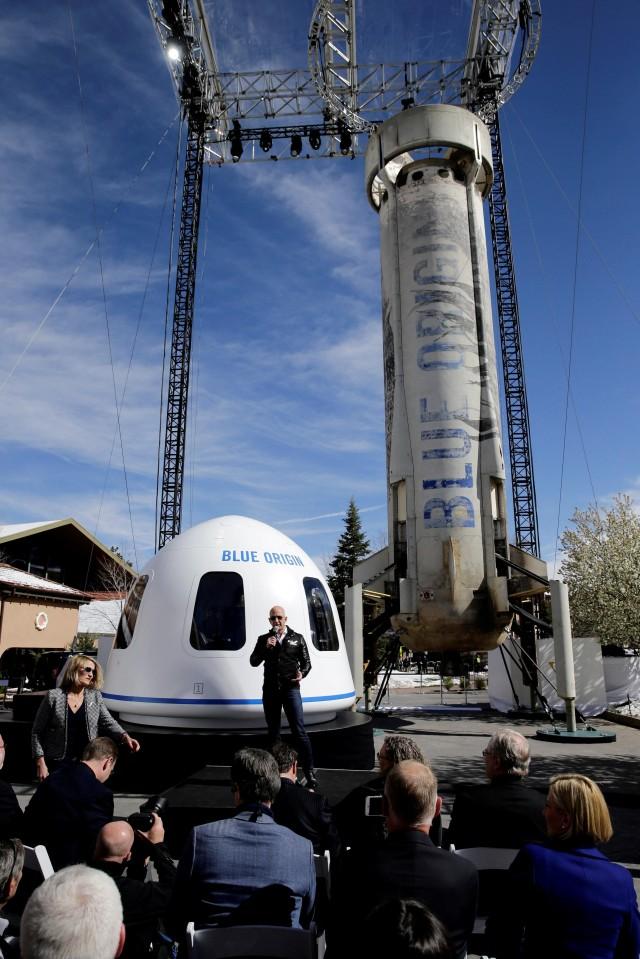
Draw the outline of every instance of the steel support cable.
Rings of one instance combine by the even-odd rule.
[[[121,409],[123,407],[134,357],[137,340],[142,321],[146,299],[149,288],[163,222],[168,200],[169,193],[174,175],[173,170],[169,179],[154,241],[149,267],[147,273],[140,307],[131,347],[128,365],[120,398]],[[118,434],[117,428],[114,432],[99,503],[98,516],[94,532],[96,536],[102,509],[113,455]],[[87,584],[85,579],[85,590]]]
[[[539,700],[541,705],[549,720],[555,728],[555,719],[552,710],[546,697],[541,692],[535,676],[529,672],[529,676],[534,693]],[[524,674],[525,668],[522,658],[518,659],[511,650],[505,647],[504,650],[518,669]],[[521,654],[524,652],[520,646],[519,653]]]
[[[85,116],[85,105],[80,70],[78,48],[70,0],[67,1],[78,89],[80,113],[80,121],[85,149],[93,224],[95,233],[106,334],[116,416],[116,422],[121,452],[126,499],[136,568],[138,564],[137,552],[130,495],[122,430],[121,415],[116,378],[104,272],[104,264],[102,252],[101,233],[98,220],[93,172]]]
[[[548,312],[550,316],[557,316],[549,290],[548,274],[545,269],[537,233],[535,229],[527,192],[525,189],[518,154],[509,128],[507,125],[507,133],[514,164],[521,192],[521,197],[526,213],[533,244],[548,304]],[[599,512],[598,502],[582,427],[573,391],[570,389],[570,399],[575,419],[593,499]],[[557,337],[557,324],[553,323],[553,327],[559,354],[564,367],[565,377],[567,377],[567,368],[563,349]]]
[[[503,665],[511,690],[516,707],[518,710],[521,708],[519,699],[506,661],[505,652],[502,643],[498,648],[500,653]]]
[[[169,256],[165,296],[165,310],[161,380],[158,433],[155,508],[154,543],[158,543],[159,505],[161,482],[161,458],[163,434],[164,392],[169,321],[169,311],[171,291],[171,279],[173,267],[173,250],[174,246],[177,203],[178,175],[179,171],[182,139],[182,124],[179,124],[176,145],[173,179],[174,186],[169,244]]]
[[[48,320],[80,271],[84,263],[95,247],[99,238],[103,235],[107,228],[118,213],[124,202],[140,178],[177,121],[181,114],[177,113],[172,121],[162,134],[154,147],[128,185],[122,198],[115,204],[96,237],[92,239],[85,251],[81,256],[67,279],[31,335],[6,376],[0,383],[0,394],[8,383],[35,341]]]
[[[519,651],[521,656],[529,660],[537,672],[560,698],[561,698],[556,685],[542,670],[537,664],[535,660],[526,651],[511,633],[511,640]],[[586,726],[587,724],[584,716],[576,705],[575,712],[578,720]],[[537,688],[536,683],[536,692],[542,700],[544,698]]]
[[[577,282],[580,248],[580,239],[581,235],[580,224],[582,213],[584,170],[584,163],[586,148],[586,140],[593,41],[593,34],[595,15],[595,0],[592,0],[591,15],[588,44],[585,90],[582,130],[582,135],[578,189],[578,203],[573,280],[568,363],[562,450],[554,558],[554,566],[557,566],[557,561],[564,475],[568,426],[568,415],[573,356],[576,304]]]
[[[640,314],[636,309],[630,298],[621,284],[601,249],[596,239],[584,221],[578,220],[579,228],[590,243],[593,249],[600,260],[613,285],[632,318],[640,325]],[[551,166],[542,152],[528,128],[514,106],[512,104],[511,109],[518,120],[544,168],[572,214],[577,218],[578,214],[576,209]]]

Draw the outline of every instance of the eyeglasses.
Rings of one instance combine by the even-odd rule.
[[[286,617],[282,616],[278,615],[279,616],[270,616],[269,619],[270,621],[281,620],[282,620]]]
[[[85,673],[91,675],[95,675],[96,671],[95,669],[96,668],[83,666],[78,668],[80,673]]]

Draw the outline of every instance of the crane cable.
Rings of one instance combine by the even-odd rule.
[[[561,466],[554,557],[554,566],[557,566],[557,561],[560,530],[561,511],[567,438],[569,403],[571,388],[571,382],[575,325],[577,282],[579,260],[581,232],[580,225],[582,214],[584,167],[590,84],[595,14],[595,0],[592,1],[588,46],[582,133],[582,138],[578,193],[578,200],[572,298],[572,304],[570,326],[570,339],[567,370],[567,386],[566,391]]]
[[[149,289],[157,251],[171,187],[175,174],[172,168],[167,187],[155,237],[149,267],[147,273],[136,326],[134,333],[127,370],[120,398],[120,406],[123,407],[138,336],[142,321],[147,296]],[[112,444],[107,466],[99,504],[98,513],[94,534],[96,536],[102,510],[111,463],[118,434],[116,428],[113,435]]]
[[[547,301],[549,315],[554,316],[555,310],[550,293],[548,273],[545,268],[540,246],[534,224],[532,212],[524,182],[517,152],[511,135],[511,131],[508,124],[502,124],[506,131],[514,162],[514,166],[521,192],[522,201],[526,212],[539,270],[543,280],[543,284]],[[589,458],[574,393],[570,390],[571,403],[576,423],[592,495],[597,509],[599,509]],[[563,350],[557,335],[557,322],[553,325],[558,350],[564,369],[565,377],[569,383],[568,371]]]
[[[84,141],[93,223],[96,237],[96,246],[99,268],[101,290],[108,350],[116,416],[117,430],[120,444],[126,499],[136,568],[138,563],[131,503],[122,432],[121,414],[115,372],[112,341],[107,300],[102,250],[101,233],[98,223],[94,181],[85,115],[85,104],[80,71],[78,50],[71,1],[67,0],[78,90],[80,113],[80,124]]]

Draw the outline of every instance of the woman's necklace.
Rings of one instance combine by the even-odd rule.
[[[67,700],[69,707],[74,714],[81,708],[83,702],[84,696],[84,691],[82,690],[78,692],[71,692],[71,691],[67,693]]]

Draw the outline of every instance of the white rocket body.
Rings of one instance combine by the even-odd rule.
[[[439,105],[409,109],[381,125],[370,138],[366,160],[367,195],[380,217],[390,562],[394,564],[401,611],[392,620],[403,641],[417,649],[479,649],[495,647],[503,638],[510,619],[505,576],[497,576],[496,551],[507,556],[504,479],[498,388],[482,202],[492,182],[490,137],[482,121],[462,108]]]

